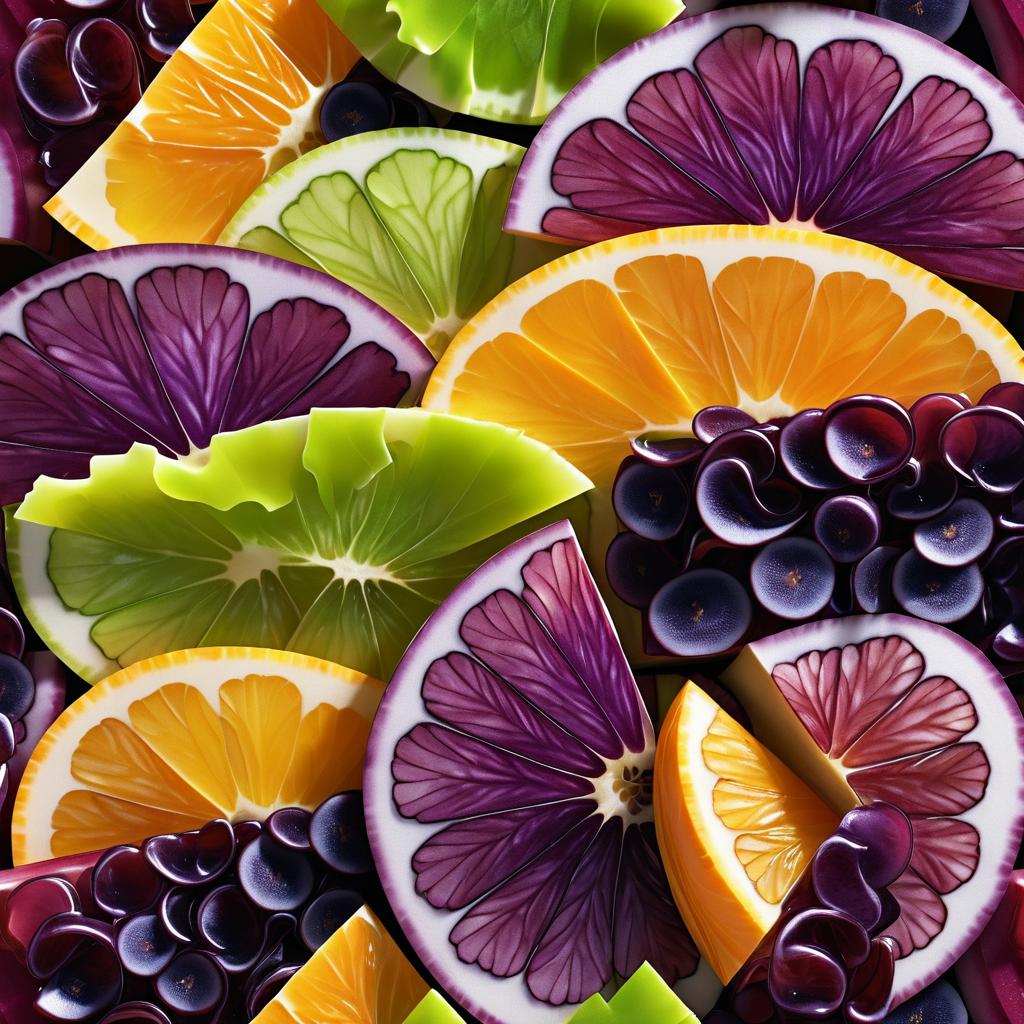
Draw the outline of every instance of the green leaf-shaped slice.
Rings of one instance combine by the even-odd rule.
[[[698,1017],[682,1002],[651,965],[644,962],[607,1003],[599,992],[581,1004],[568,1020],[566,1024],[637,1024],[641,1022],[657,1022],[661,1024],[698,1024]]]
[[[685,9],[682,0],[427,0],[320,0],[321,5],[363,54],[384,74],[427,99],[444,107],[494,120],[534,124],[542,120],[563,95],[590,71],[622,47],[665,26]]]
[[[136,444],[126,455],[94,458],[90,478],[71,482],[41,478],[17,511],[8,508],[8,545],[12,573],[26,613],[51,647],[87,680],[142,658],[187,647],[221,644],[265,646],[319,656],[386,679],[414,633],[451,589],[490,555],[537,525],[565,514],[564,504],[591,487],[589,481],[548,448],[509,428],[416,410],[330,409],[216,436],[201,464],[163,458],[152,447]]]
[[[404,1024],[464,1024],[464,1020],[436,990],[431,990],[405,1019]]]
[[[319,148],[283,168],[255,191],[220,235],[219,243],[276,255],[321,269],[369,296],[415,331],[438,356],[461,326],[507,284],[561,253],[561,249],[543,241],[506,235],[501,228],[512,184],[524,151],[513,144],[470,134],[431,128],[414,128],[365,133]]]

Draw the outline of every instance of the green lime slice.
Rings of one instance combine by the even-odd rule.
[[[464,1024],[464,1020],[438,992],[432,989],[406,1018],[403,1024]]]
[[[586,1000],[568,1019],[567,1024],[635,1024],[642,1021],[658,1022],[662,1024],[699,1024],[698,1017],[684,1004],[650,964],[644,962],[608,1002],[599,992]]]
[[[591,70],[626,45],[664,27],[685,9],[682,0],[440,0],[320,0],[321,6],[379,71],[431,102],[447,108],[493,120],[526,123],[541,122],[562,97]]]
[[[565,251],[547,242],[503,234],[501,227],[512,184],[525,150],[500,140],[428,127],[368,132],[314,150],[274,174],[253,193],[220,235],[219,244],[264,252],[323,270],[370,297],[416,332],[436,356],[441,354],[457,330],[507,284]]]
[[[591,487],[586,478],[550,449],[509,428],[411,409],[332,409],[215,436],[201,463],[165,459],[150,446],[137,444],[125,455],[95,457],[87,480],[40,479],[19,508],[8,508],[8,549],[12,577],[26,613],[48,646],[90,682],[145,657],[185,648],[215,645],[252,645],[311,654],[387,679],[416,630],[451,589],[490,555],[542,523],[566,516],[566,503]]]

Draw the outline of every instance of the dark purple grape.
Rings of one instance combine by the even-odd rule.
[[[993,406],[1008,410],[1024,418],[1024,385],[1016,381],[1006,381],[995,385],[986,392],[977,404]]]
[[[875,15],[908,26],[916,30],[927,34],[940,41],[945,42],[955,33],[962,23],[970,5],[970,0],[930,0],[926,3],[917,4],[906,0],[876,0]]]
[[[794,416],[782,428],[780,436],[780,457],[788,473],[801,485],[816,490],[831,490],[840,488],[847,483],[846,477],[833,464],[826,451],[824,437],[824,410],[810,409],[801,412]]]
[[[934,563],[947,566],[962,566],[979,559],[988,549],[994,537],[994,524],[991,515],[985,506],[973,498],[960,498],[940,515],[917,526],[914,531],[914,544],[922,556]]]
[[[263,832],[263,826],[262,822],[254,820],[247,820],[234,825],[234,831],[236,848],[236,852],[240,850]]]
[[[876,396],[857,396],[834,403],[824,414],[824,438],[825,448],[833,464],[850,480],[865,483],[875,483],[898,473],[906,464],[914,449],[914,428],[910,416],[902,406],[892,400]]]
[[[196,950],[187,950],[178,954],[175,958],[156,978],[154,986],[158,996],[172,1014],[191,1016],[209,1014],[223,1002],[227,992],[227,980],[223,971],[210,954]]]
[[[744,589],[734,577],[723,571],[715,569],[698,569],[687,571],[668,583],[655,595],[648,613],[649,625],[656,640],[669,652],[681,657],[696,657],[720,654],[736,645],[749,627],[752,613],[749,597]]]
[[[776,1007],[785,1013],[816,1019],[828,1017],[842,1006],[846,993],[846,976],[841,966],[817,947],[792,945],[787,947],[784,953],[777,952],[773,955],[769,972],[769,988]]]
[[[741,1024],[770,1024],[775,1018],[775,1010],[768,983],[768,975],[771,957],[755,952],[747,961],[730,984],[729,997],[732,1008],[739,1016]],[[704,1018],[705,1021],[714,1020],[714,1016]]]
[[[915,435],[914,456],[920,463],[930,463],[941,459],[939,441],[942,429],[952,417],[971,405],[962,395],[943,393],[933,393],[918,399],[908,410],[914,426]]]
[[[123,920],[118,926],[116,934],[116,949],[122,965],[129,973],[142,977],[154,977],[164,969],[175,954],[177,947],[175,940],[169,933],[158,916],[154,914],[141,914]]]
[[[895,968],[895,954],[891,939],[873,939],[869,958],[855,970],[848,983],[848,995],[844,1013],[849,1024],[881,1024],[889,1019],[886,1015],[891,999]]]
[[[191,920],[191,910],[196,897],[194,892],[187,888],[181,887],[175,887],[167,891],[160,902],[159,911],[162,922],[172,936],[179,942],[191,942],[194,936]]]
[[[265,826],[268,833],[280,843],[298,849],[310,849],[309,832],[310,812],[301,807],[286,807],[276,811],[268,818]]]
[[[775,937],[773,955],[785,957],[790,948],[812,946],[824,952],[847,972],[866,961],[870,953],[870,938],[865,928],[858,921],[842,912],[829,908],[818,908],[814,907],[792,913],[784,920]]]
[[[142,87],[138,54],[131,36],[121,23],[107,18],[95,17],[76,24],[68,34],[66,48],[68,65],[87,95],[100,97],[109,105],[116,106],[122,115],[127,113],[141,97]]]
[[[816,510],[813,521],[814,535],[831,558],[840,563],[852,563],[860,560],[878,544],[881,532],[881,519],[878,509],[872,501],[859,495],[842,494],[830,497],[824,500]]]
[[[955,568],[939,566],[925,559],[914,549],[899,557],[894,567],[892,582],[894,596],[902,608],[910,614],[928,621],[945,624],[963,619],[978,605],[984,590],[984,581],[977,564]]]
[[[391,100],[394,111],[394,123],[396,127],[419,127],[436,126],[437,120],[427,105],[419,96],[405,90],[398,89],[391,93]]]
[[[1024,621],[1016,620],[1008,623],[999,630],[992,641],[992,651],[999,657],[1015,663],[1024,662]]]
[[[44,876],[27,879],[9,894],[0,923],[3,936],[12,950],[23,958],[34,936],[45,921],[59,914],[76,912],[81,909],[78,893],[72,884],[60,876]]]
[[[256,983],[252,985],[246,998],[246,1010],[250,1020],[254,1018],[271,1000],[275,998],[284,986],[298,971],[302,965],[298,963],[283,963],[272,971],[260,977]]]
[[[606,573],[610,584],[620,599],[633,607],[646,608],[660,588],[680,570],[680,564],[662,546],[643,539],[630,532],[616,534],[606,552]]]
[[[717,438],[732,431],[757,425],[756,419],[742,410],[729,406],[720,405],[706,407],[697,412],[692,421],[692,431],[699,440],[709,444]]]
[[[26,954],[26,965],[33,976],[41,980],[51,976],[81,948],[90,944],[103,944],[114,950],[114,928],[108,923],[93,919],[76,912],[55,914],[42,923],[29,944]]]
[[[760,481],[767,481],[775,472],[778,458],[772,438],[762,429],[745,428],[732,431],[714,440],[707,448],[698,467],[698,474],[706,467],[720,460],[733,459],[746,464],[754,478]]]
[[[136,0],[135,5],[136,16],[143,33],[142,43],[148,55],[157,62],[163,62],[171,56],[195,25],[196,21],[191,0]]]
[[[1024,419],[1011,411],[990,407],[968,409],[952,418],[945,426],[940,437],[940,446],[946,462],[962,476],[988,491],[999,494],[1010,494],[1024,481]]]
[[[126,845],[113,847],[101,856],[92,873],[91,883],[93,900],[99,908],[115,918],[146,911],[156,904],[163,892],[163,880],[154,870],[138,848]]]
[[[328,143],[367,132],[387,129],[395,123],[395,112],[392,102],[382,89],[369,82],[353,81],[343,81],[331,88],[322,101],[319,114],[321,132]]]
[[[900,548],[891,545],[877,547],[862,558],[854,568],[852,577],[854,593],[857,603],[862,610],[872,614],[887,611],[892,605],[892,588],[891,583],[892,569],[896,559],[902,553]]]
[[[142,851],[149,863],[164,877],[180,885],[199,885],[215,880],[229,868],[235,855],[235,834],[232,825],[224,819],[217,819],[194,831],[152,837],[143,844]]]
[[[299,936],[310,951],[314,952],[363,905],[364,901],[361,895],[357,892],[345,889],[329,889],[318,896],[305,908],[299,922]]]
[[[237,885],[227,884],[216,888],[206,895],[198,907],[196,915],[196,929],[198,934],[226,971],[230,973],[249,969],[255,964],[263,946],[264,924],[243,891]]]
[[[99,1024],[172,1024],[165,1012],[153,1003],[133,1000],[129,1002],[122,1003],[109,1012],[100,1020]]]
[[[881,916],[882,906],[878,895],[862,876],[860,866],[862,856],[867,852],[864,846],[840,834],[833,834],[820,845],[812,860],[811,875],[814,892],[821,906],[840,912],[857,922],[864,930],[865,952],[866,957],[867,934],[875,928]]]
[[[1021,572],[1024,567],[1024,536],[1010,536],[995,545],[984,560],[982,568],[986,579],[990,585],[996,583],[1003,587],[1009,585]]]
[[[827,605],[832,595],[835,579],[835,568],[832,560],[819,544],[805,538],[781,538],[768,544],[755,556],[750,569],[750,579],[755,598],[769,611],[786,619],[804,619],[815,615]]]
[[[362,793],[358,791],[349,791],[331,796],[321,803],[312,816],[310,824],[310,837],[313,849],[328,866],[341,873],[351,875],[365,874],[374,870],[374,862],[366,831]]]
[[[784,483],[776,481],[758,484],[748,464],[737,459],[727,458],[704,464],[697,478],[696,502],[702,521],[714,534],[731,545],[750,546],[764,543],[788,532],[802,518],[799,496],[795,489]]]
[[[16,741],[14,727],[6,714],[0,712],[0,765],[6,766],[6,764],[14,755],[16,747]]]
[[[32,706],[35,695],[35,686],[32,674],[22,660],[6,653],[0,653],[0,711],[13,723],[19,721]]]
[[[635,455],[647,463],[669,467],[678,467],[694,462],[705,450],[704,442],[692,437],[662,437],[653,433],[632,438],[631,447]]]
[[[248,897],[256,906],[269,911],[294,911],[307,900],[313,889],[314,877],[308,854],[282,845],[264,833],[246,846],[239,856],[237,864],[239,882]],[[311,837],[315,849],[318,845],[311,821]]]
[[[653,541],[665,541],[675,536],[683,528],[689,509],[689,488],[674,469],[655,466],[638,459],[624,463],[616,478],[611,495],[615,512],[626,528],[641,537]]]
[[[25,647],[25,639],[24,630],[16,615],[4,607],[0,607],[0,653],[6,654],[18,659],[22,657]]]
[[[954,473],[941,463],[931,462],[917,468],[910,483],[895,482],[886,495],[886,506],[889,513],[900,520],[919,521],[941,513],[954,501],[958,492],[958,482]]]
[[[85,945],[50,977],[42,987],[35,1003],[37,1009],[52,1020],[72,1022],[89,1020],[109,1009],[119,1001],[123,986],[123,977],[117,957],[112,948],[100,943],[91,942]]]
[[[878,890],[890,885],[900,877],[908,866],[913,850],[913,833],[911,823],[905,814],[893,805],[883,802],[855,807],[845,814],[837,831],[866,849],[859,859],[860,871],[867,883]]]
[[[962,999],[956,989],[946,981],[940,980],[901,1005],[885,1018],[885,1024],[970,1024],[970,1019]],[[974,1024],[986,1024],[986,1021],[979,1020]]]
[[[110,135],[118,122],[111,118],[99,118],[87,124],[57,132],[41,146],[38,161],[43,167],[45,181],[50,188],[59,189],[77,172]]]

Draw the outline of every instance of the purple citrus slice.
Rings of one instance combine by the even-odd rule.
[[[985,70],[924,34],[868,15],[810,5],[778,4],[716,12],[679,22],[625,49],[594,71],[564,99],[540,131],[517,177],[506,221],[508,231],[583,243],[666,225],[735,223],[785,225],[840,234],[879,245],[937,273],[1015,288],[1024,275],[1024,105]]]
[[[6,411],[0,429],[0,504],[20,500],[40,475],[64,478],[87,477],[92,455],[123,453],[136,441],[152,444],[164,457],[202,459],[213,434],[308,412],[312,407],[393,406],[415,400],[434,362],[422,344],[393,317],[348,286],[280,259],[208,246],[155,245],[133,247],[71,260],[26,281],[0,298],[0,402]]]
[[[748,645],[723,676],[745,704],[759,736],[835,810],[844,811],[861,803],[884,801],[901,810],[912,821],[914,845],[909,866],[889,889],[900,905],[900,915],[883,933],[894,941],[897,958],[893,988],[893,1005],[903,1003],[948,969],[977,937],[1006,888],[1024,829],[1024,721],[1001,676],[973,645],[940,626],[898,615],[885,614],[834,619],[794,628]]]
[[[708,1010],[715,988],[671,899],[654,832],[652,801],[654,738],[652,725],[571,527],[563,521],[516,542],[482,566],[444,601],[415,639],[393,677],[372,729],[364,781],[368,833],[382,884],[411,944],[444,988],[486,1024],[553,1024],[618,976],[629,977],[646,959],[697,1010]]]

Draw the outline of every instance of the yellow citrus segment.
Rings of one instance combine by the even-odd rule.
[[[936,277],[881,249],[835,236],[779,228],[718,226],[664,229],[614,239],[562,257],[508,287],[457,335],[433,374],[423,399],[425,407],[517,426],[558,450],[602,487],[609,486],[633,436],[646,430],[684,433],[694,412],[709,404],[736,404],[762,419],[781,416],[871,389],[909,403],[927,391],[965,392],[974,399],[995,382],[1024,377],[1021,349],[1001,325],[973,302]]]
[[[20,787],[12,821],[12,844],[16,864],[139,841],[157,833],[194,828],[214,818],[264,818],[281,806],[301,806],[311,810],[331,794],[359,787],[370,722],[383,689],[381,682],[320,659],[256,648],[209,648],[155,657],[118,672],[92,688],[61,715],[34,751]]]
[[[690,932],[720,979],[726,983],[740,968],[777,918],[779,905],[822,840],[835,829],[839,817],[778,760],[714,703],[695,683],[688,683],[675,699],[663,725],[656,756],[654,791],[655,819],[659,843],[673,895]]]
[[[428,992],[428,987],[369,909],[364,906],[330,937],[255,1019],[255,1024],[401,1024]]]
[[[268,174],[323,142],[317,120],[320,100],[329,87],[342,78],[358,59],[358,54],[314,0],[221,0],[164,66],[137,105],[79,171],[45,207],[63,225],[96,249],[136,242],[213,242],[234,212]]]

